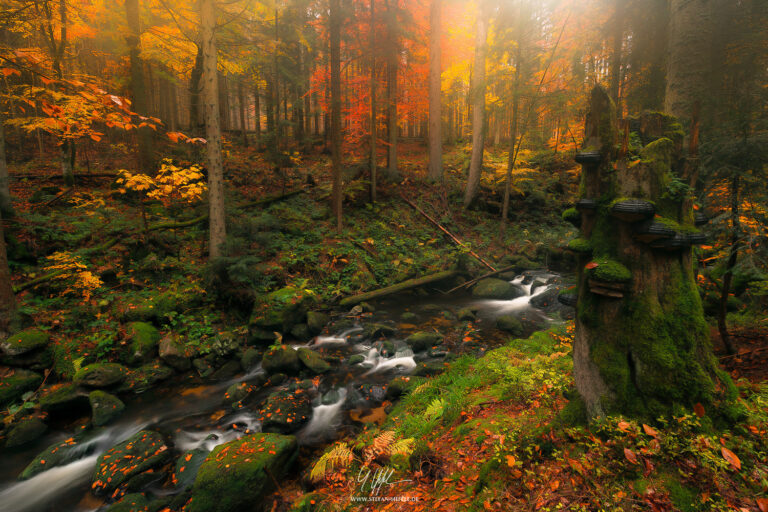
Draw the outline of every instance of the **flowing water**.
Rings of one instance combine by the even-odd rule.
[[[264,379],[260,363],[241,376],[228,382],[201,385],[196,377],[187,375],[170,387],[155,389],[126,401],[126,411],[113,425],[88,431],[82,423],[56,425],[40,440],[21,449],[3,451],[0,469],[0,512],[53,511],[88,511],[101,509],[105,503],[91,495],[89,488],[99,455],[143,429],[153,429],[163,434],[176,454],[198,447],[210,452],[216,446],[262,429],[257,412],[261,402],[270,393],[287,385],[260,390],[253,404],[237,411],[222,403],[224,392],[233,383]],[[410,374],[422,363],[442,358],[444,354],[415,353],[405,342],[405,333],[417,327],[447,326],[451,311],[471,307],[477,314],[476,328],[491,340],[495,318],[503,314],[514,314],[525,321],[527,334],[546,325],[550,320],[544,312],[530,305],[531,299],[547,292],[555,284],[546,284],[557,276],[540,272],[517,277],[512,281],[524,294],[512,300],[480,300],[465,296],[415,298],[411,296],[398,296],[379,301],[375,314],[341,318],[329,327],[329,332],[295,348],[305,346],[314,349],[326,358],[346,361],[352,356],[362,356],[362,362],[354,365],[342,363],[316,381],[310,391],[315,397],[311,420],[295,434],[303,447],[310,449],[331,442],[345,430],[354,428],[348,410],[364,410],[379,407],[385,398],[385,384],[395,376]],[[78,441],[67,453],[67,462],[24,481],[17,481],[18,475],[44,448],[76,434]],[[365,327],[374,324],[388,325],[392,334],[367,336]],[[172,494],[175,490],[156,486],[146,489],[156,495]],[[409,325],[400,320],[405,312],[412,313],[409,320],[419,325]],[[496,331],[497,339],[506,339]]]

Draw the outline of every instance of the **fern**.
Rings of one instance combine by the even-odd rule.
[[[411,455],[413,451],[413,445],[416,441],[412,438],[398,440],[389,447],[389,453],[390,457],[398,455],[407,456]]]
[[[440,398],[435,398],[429,405],[426,409],[424,413],[424,418],[429,421],[429,420],[433,420],[441,417],[443,413],[445,405],[446,405],[444,399]]]
[[[84,357],[80,357],[73,360],[72,363],[73,368],[74,372],[72,373],[77,373],[79,372],[81,368],[85,358]]]
[[[390,446],[394,443],[396,439],[394,431],[385,431],[374,439],[372,445],[366,449],[366,460],[373,460],[381,455],[389,453]]]
[[[310,479],[314,482],[318,482],[325,478],[328,473],[340,468],[346,467],[351,464],[354,459],[354,453],[348,448],[346,443],[339,443],[329,451],[322,455],[314,465],[310,473]]]

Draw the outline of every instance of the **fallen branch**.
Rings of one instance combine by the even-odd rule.
[[[447,270],[418,278],[410,279],[394,285],[349,297],[341,300],[340,305],[344,307],[354,305],[366,301],[376,299],[402,291],[439,281],[455,276],[459,273],[457,270]]]
[[[59,269],[37,277],[25,283],[23,283],[17,286],[13,287],[14,295],[22,291],[35,286],[42,283],[54,278],[66,272],[68,269]]]
[[[469,254],[491,270],[496,273],[496,269],[489,263],[473,251],[465,244],[416,205],[405,197],[401,195],[401,198],[408,204],[437,227],[444,233],[457,245],[467,250]]]
[[[510,266],[491,272],[487,273],[461,284],[446,292],[443,294],[447,295],[453,292],[462,288],[470,286],[475,283],[483,279],[488,278],[507,271],[513,270],[516,266]]]

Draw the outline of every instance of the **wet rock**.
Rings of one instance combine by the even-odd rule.
[[[404,340],[414,351],[422,351],[441,342],[443,337],[441,334],[433,332],[425,332],[423,331],[414,333]]]
[[[365,361],[365,356],[361,354],[357,354],[350,356],[348,360],[347,359],[347,364],[351,366],[359,364]]]
[[[211,376],[211,379],[215,381],[224,381],[229,380],[233,378],[242,371],[242,369],[239,360],[229,360],[216,370],[215,370]]]
[[[388,358],[394,355],[396,350],[395,345],[392,341],[387,340],[382,343],[379,351],[382,356]]]
[[[316,335],[320,334],[328,323],[330,323],[330,317],[326,314],[318,312],[311,311],[307,313],[307,325],[311,334]]]
[[[49,446],[35,457],[33,461],[29,463],[19,476],[18,480],[26,480],[48,469],[66,464],[77,458],[80,451],[77,438],[71,437],[60,443],[55,443]]]
[[[121,365],[116,363],[94,363],[81,368],[74,376],[73,381],[77,384],[95,388],[105,388],[122,383],[125,379],[128,373],[128,369]]]
[[[150,389],[158,383],[167,379],[174,375],[174,371],[170,368],[159,363],[159,362],[144,365],[129,372],[124,383],[115,390],[118,392],[124,392],[131,391],[138,394],[145,392]]]
[[[260,509],[264,506],[265,499],[275,488],[275,482],[281,481],[292,469],[299,454],[295,437],[272,434],[253,434],[216,447],[209,455],[200,468],[192,488],[192,498],[185,510],[189,512],[227,512]]]
[[[228,387],[225,393],[223,401],[228,404],[234,404],[242,401],[249,397],[252,390],[251,386],[245,382],[238,382],[240,383],[235,383]]]
[[[321,405],[331,405],[337,403],[341,398],[340,392],[336,389],[332,389],[323,395],[321,401]]]
[[[49,335],[45,332],[38,329],[29,329],[10,336],[0,344],[0,349],[4,356],[12,357],[19,356],[38,350],[46,348],[49,342]]]
[[[25,418],[10,427],[6,435],[6,440],[5,447],[10,448],[20,446],[35,440],[42,436],[48,429],[47,425],[40,419],[36,417]]]
[[[476,320],[476,312],[469,308],[463,308],[458,311],[457,315],[458,321],[472,321]]]
[[[167,365],[181,372],[188,371],[191,367],[191,362],[185,349],[181,342],[171,333],[162,338],[159,344],[159,356]]]
[[[27,392],[36,390],[43,381],[43,377],[39,374],[28,370],[17,368],[0,367],[0,407],[3,408],[19,400]]]
[[[530,303],[533,306],[537,308],[547,310],[553,306],[557,307],[559,304],[557,297],[562,287],[553,287],[536,296],[531,298]]]
[[[194,482],[200,468],[208,455],[208,450],[199,447],[185,452],[176,461],[172,475],[172,481],[177,489],[185,489],[190,487]]]
[[[42,395],[39,401],[41,410],[51,413],[72,412],[84,410],[88,403],[87,393],[83,392],[76,384],[66,384]]]
[[[370,339],[376,339],[382,337],[390,336],[396,333],[396,328],[385,324],[375,323],[371,323],[369,324],[365,324],[363,328],[363,335]]]
[[[250,348],[245,351],[241,357],[240,361],[242,368],[246,371],[256,367],[259,362],[261,362],[263,355],[260,351],[253,348]]]
[[[509,333],[515,336],[520,336],[524,333],[524,328],[522,323],[516,316],[512,315],[500,315],[496,320],[496,327],[501,330]]]
[[[301,323],[293,326],[290,332],[293,337],[297,340],[302,341],[306,341],[311,339],[312,335],[309,328],[307,324]]]
[[[500,300],[507,300],[522,296],[524,293],[521,289],[506,281],[494,278],[488,278],[480,281],[472,288],[472,294],[474,297]]]
[[[204,358],[198,358],[194,359],[192,363],[199,376],[204,379],[208,378],[214,371],[213,365]]]
[[[150,362],[155,357],[160,339],[160,334],[158,330],[150,324],[143,322],[132,322],[126,326],[126,348],[123,353],[123,361],[130,365],[136,366]]]
[[[412,312],[405,312],[400,316],[400,320],[405,323],[414,323],[418,321],[418,315]]]
[[[446,364],[442,362],[436,361],[430,361],[432,362],[419,363],[413,375],[428,377],[442,373],[446,368]]]
[[[448,353],[441,344],[434,347],[430,347],[427,351],[428,357],[433,358],[442,358],[447,357]]]
[[[386,388],[386,398],[390,400],[396,399],[403,395],[410,386],[410,377],[398,376],[391,380],[388,384]]]
[[[163,438],[158,432],[144,430],[139,432],[127,440],[111,448],[99,457],[93,479],[92,489],[99,493],[110,493],[134,476],[156,467],[162,466],[170,456],[170,452]]]
[[[255,302],[249,324],[250,328],[270,333],[276,331],[284,333],[290,332],[291,328],[299,323],[303,323],[306,317],[308,306],[314,302],[314,297],[306,290],[294,287],[288,286],[258,298]]]
[[[102,426],[110,422],[122,414],[125,408],[124,404],[120,399],[113,395],[100,390],[94,390],[89,395],[89,400],[92,411],[92,422],[94,426]]]
[[[281,373],[277,373],[270,376],[266,382],[265,387],[272,387],[277,386],[283,383],[288,379],[287,375]]]
[[[125,489],[129,493],[140,491],[145,489],[156,483],[160,483],[166,479],[167,475],[164,471],[157,471],[151,470],[137,475],[129,479],[125,485]]]
[[[262,358],[262,366],[267,374],[284,373],[291,375],[298,373],[300,366],[300,362],[296,351],[292,348],[283,344],[282,346],[267,351]]]
[[[299,429],[310,420],[312,413],[311,400],[307,391],[299,388],[292,392],[288,391],[279,391],[270,395],[259,412],[260,420],[262,424],[262,430],[266,432],[291,433]]]
[[[297,350],[297,355],[302,364],[312,372],[316,374],[324,373],[330,370],[331,368],[330,364],[323,359],[318,353],[308,348],[302,347]]]
[[[121,500],[109,506],[106,510],[106,512],[142,512],[146,511],[149,504],[149,502],[143,493],[131,493],[125,495]]]

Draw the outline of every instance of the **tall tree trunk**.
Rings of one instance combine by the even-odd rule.
[[[397,78],[399,55],[397,28],[397,16],[396,11],[397,5],[392,6],[399,0],[386,0],[388,41],[387,56],[387,95],[388,150],[387,159],[388,175],[393,179],[399,179],[399,173],[397,155],[398,122],[397,115]]]
[[[17,306],[14,295],[11,279],[11,275],[7,257],[7,253],[4,235],[3,220],[2,213],[0,209],[0,339],[5,339],[11,332]]]
[[[279,35],[279,12],[276,5],[275,10],[275,49],[273,57],[273,68],[274,78],[272,82],[273,103],[274,111],[274,142],[276,154],[279,154],[281,150],[281,137],[280,102],[280,79],[279,56],[279,48],[280,44]]]
[[[625,16],[626,4],[627,0],[614,0],[614,19],[611,27],[613,32],[612,37],[612,47],[610,75],[610,95],[615,104],[621,118],[621,110],[619,101],[620,97],[621,76],[622,62],[622,53],[624,34]]]
[[[261,148],[261,113],[260,90],[259,85],[257,80],[254,90],[254,114],[255,136],[256,148],[259,152]]]
[[[665,101],[665,111],[685,122],[690,121],[695,104],[704,105],[708,88],[711,65],[710,59],[711,13],[709,0],[671,0],[670,32],[668,42],[668,62]]]
[[[370,35],[369,39],[370,43],[369,50],[371,54],[370,83],[370,151],[369,158],[370,180],[370,202],[375,204],[377,192],[377,144],[376,91],[376,63],[375,52],[376,44],[375,21],[375,0],[370,0],[369,4],[370,8]]]
[[[329,14],[330,32],[331,84],[331,142],[332,164],[332,206],[337,226],[337,232],[341,233],[342,227],[342,189],[341,166],[341,144],[342,140],[341,125],[341,101],[340,54],[341,14],[340,0],[330,0],[330,10]]]
[[[432,0],[430,11],[429,67],[429,110],[428,133],[428,177],[433,180],[442,180],[443,176],[442,151],[442,144],[441,85],[441,46],[440,42],[441,34],[441,0]]]
[[[132,110],[140,115],[149,116],[147,96],[147,89],[145,84],[143,71],[144,63],[140,56],[140,39],[141,33],[139,0],[125,0],[126,18],[129,31],[126,40],[129,50],[130,72],[130,83],[132,106]],[[136,129],[138,142],[137,155],[138,168],[140,172],[147,173],[153,168],[154,164],[152,129],[147,126]]]
[[[735,174],[731,180],[731,189],[730,193],[731,205],[731,238],[730,251],[723,276],[722,285],[717,317],[718,329],[723,343],[728,353],[731,354],[735,353],[735,348],[730,338],[727,325],[727,317],[728,299],[730,295],[733,277],[733,271],[737,262],[741,238],[740,209],[740,174]]]
[[[0,107],[0,211],[4,216],[8,217],[12,216],[14,212],[12,200],[10,192],[9,181],[10,181],[7,164],[5,145],[5,139],[4,118]]]
[[[246,100],[247,96],[244,91],[243,82],[242,76],[238,82],[238,92],[239,112],[241,133],[242,139],[242,143],[244,147],[248,147],[248,133],[246,119],[246,107],[247,109]]]
[[[473,105],[472,128],[472,148],[470,165],[464,199],[464,207],[469,208],[475,199],[479,187],[482,171],[485,135],[485,121],[486,107],[485,103],[486,83],[486,75],[485,70],[486,64],[488,23],[485,3],[481,3],[478,13],[476,31],[474,64]]]
[[[201,43],[197,48],[195,64],[191,73],[189,89],[190,97],[190,119],[189,128],[194,136],[198,137],[202,136],[201,121],[201,85],[203,70],[203,49]]]
[[[504,190],[500,233],[502,234],[508,219],[509,209],[511,181],[516,162],[518,143],[518,127],[521,73],[523,54],[519,41],[516,53],[515,74],[512,92],[513,96],[511,118],[508,162],[504,184]]]
[[[206,146],[208,170],[209,204],[209,259],[212,260],[221,256],[222,246],[226,237],[224,185],[223,176],[223,165],[221,143],[221,125],[219,105],[217,61],[217,50],[215,33],[216,17],[214,6],[214,0],[201,0],[201,24],[203,56],[203,94],[205,105],[205,121],[207,142]]]

